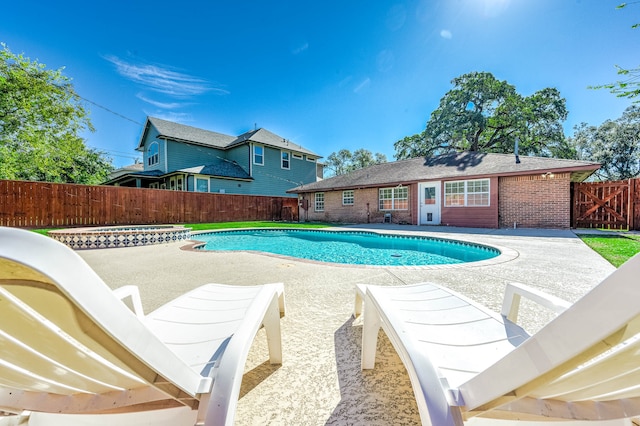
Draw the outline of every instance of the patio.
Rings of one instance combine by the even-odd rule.
[[[380,340],[376,370],[360,372],[361,320],[353,320],[354,283],[398,285],[429,281],[445,285],[499,311],[505,283],[515,281],[533,286],[573,302],[615,269],[585,245],[571,231],[561,230],[504,229],[500,230],[372,224],[356,228],[451,238],[503,247],[515,251],[514,259],[503,262],[448,267],[396,268],[377,268],[334,266],[246,253],[191,252],[179,249],[184,243],[84,251],[78,252],[112,288],[128,284],[139,285],[145,311],[154,309],[166,301],[202,284],[212,282],[239,285],[284,282],[288,313],[282,320],[283,362],[282,366],[269,366],[264,335],[254,341],[245,370],[236,419],[236,425],[355,425],[419,424],[419,418],[408,377],[400,360],[384,335]],[[520,322],[532,332],[538,329],[551,317],[524,303]]]

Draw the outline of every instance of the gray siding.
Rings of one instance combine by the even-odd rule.
[[[265,146],[264,153],[264,166],[252,164],[252,176],[254,179],[252,193],[256,194],[286,196],[296,196],[293,194],[287,194],[286,191],[307,182],[315,182],[316,178],[316,167],[315,162],[295,159],[290,155],[290,169],[283,169],[281,166],[281,150]]]
[[[245,144],[233,148],[226,151],[227,159],[235,162],[239,165],[248,173],[250,173],[251,167],[250,168],[251,154],[251,150],[249,145]]]
[[[167,171],[164,166],[165,164],[165,140],[157,139],[158,133],[154,126],[150,126],[149,132],[146,137],[144,145],[143,158],[144,170],[161,170],[166,173]],[[149,166],[148,163],[149,156],[148,151],[153,141],[158,143],[159,162],[153,165]]]
[[[266,194],[255,194],[252,190],[252,186],[255,182],[247,181],[242,181],[236,180],[224,179],[210,178],[210,191],[218,193],[222,190],[226,193],[229,194],[256,195],[268,195]]]
[[[202,165],[218,163],[221,158],[225,158],[225,152],[222,150],[172,141],[169,140],[167,154],[169,159],[168,166],[168,170],[173,171]]]

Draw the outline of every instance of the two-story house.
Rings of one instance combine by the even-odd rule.
[[[322,165],[318,163],[319,155],[262,128],[247,132],[236,137],[151,117],[148,117],[137,148],[143,155],[143,164],[116,170],[105,184],[111,185],[199,192],[209,192],[292,197],[286,191],[294,187],[322,180]]]

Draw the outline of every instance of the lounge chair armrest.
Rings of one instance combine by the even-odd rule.
[[[521,297],[524,296],[536,303],[559,314],[572,305],[569,302],[536,289],[519,283],[508,283],[505,290],[505,294],[501,314],[514,323],[516,323],[518,315]]]
[[[129,307],[140,320],[144,319],[144,313],[141,302],[141,299],[138,287],[134,285],[126,285],[113,290],[114,295],[120,299],[127,307]],[[124,300],[130,298],[129,304]]]

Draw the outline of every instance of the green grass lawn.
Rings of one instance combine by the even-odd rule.
[[[618,267],[634,255],[640,251],[640,235],[634,234],[625,234],[616,235],[592,235],[582,234],[578,235],[586,244],[603,257],[613,265]]]
[[[316,223],[279,222],[265,221],[246,221],[244,222],[232,222],[210,223],[182,224],[186,227],[190,228],[194,231],[210,230],[234,228],[323,228],[333,226],[336,224]],[[49,231],[63,228],[44,228],[42,229],[33,229],[32,231],[40,234],[47,235]]]
[[[323,223],[305,223],[258,221],[247,221],[245,222],[232,222],[210,223],[184,224],[183,226],[190,228],[194,231],[209,230],[235,228],[323,228],[336,225],[332,225]]]

